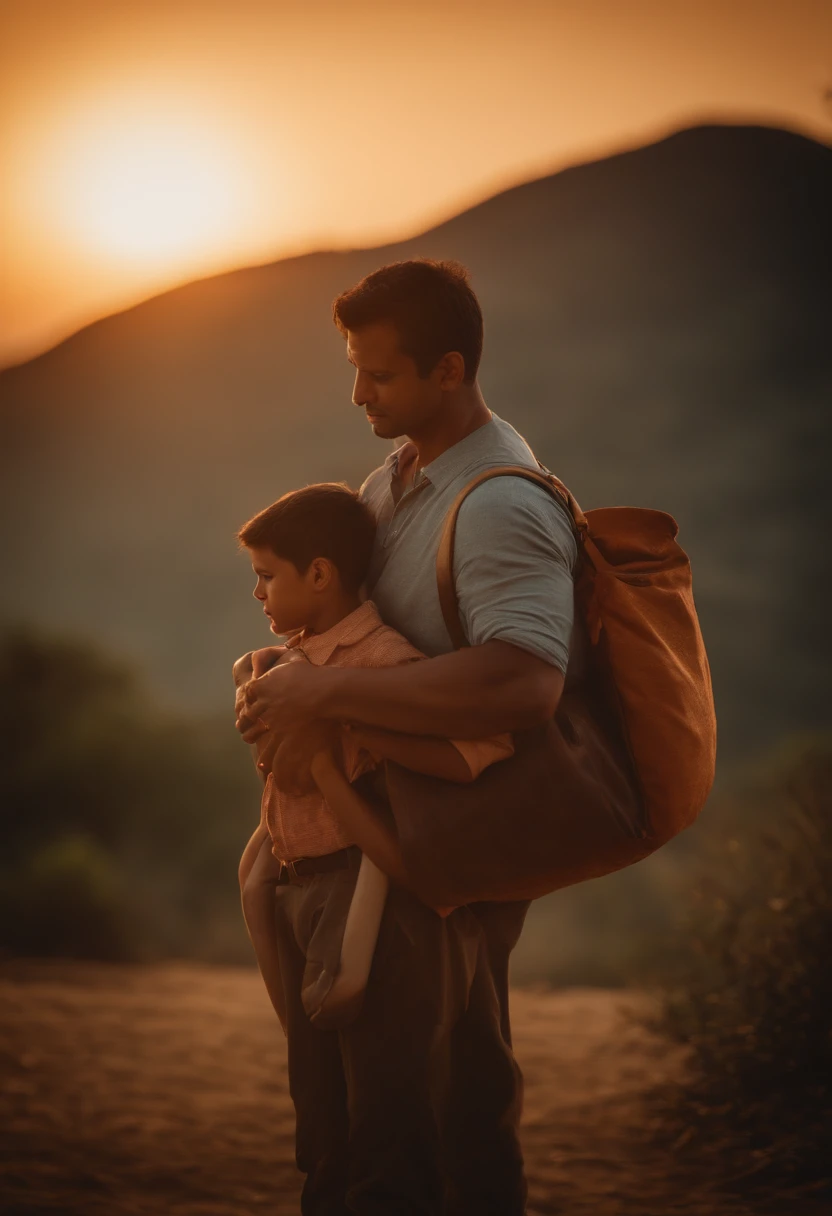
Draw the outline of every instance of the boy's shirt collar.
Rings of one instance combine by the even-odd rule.
[[[368,600],[328,630],[321,634],[309,634],[304,631],[294,636],[286,644],[288,648],[299,648],[314,665],[324,665],[328,663],[336,648],[351,646],[361,641],[383,624],[378,611],[372,601]]]

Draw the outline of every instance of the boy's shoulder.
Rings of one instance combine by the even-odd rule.
[[[426,655],[419,650],[403,635],[393,628],[381,621],[372,635],[373,650],[379,666],[384,666],[424,659]]]
[[[342,637],[333,655],[333,660],[337,665],[381,667],[401,664],[425,658],[424,654],[420,651],[403,635],[383,621],[372,601],[366,601],[355,620],[356,628]]]

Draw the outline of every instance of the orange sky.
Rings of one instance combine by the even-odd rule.
[[[822,98],[832,83],[832,0],[608,0],[367,2],[224,0],[0,0],[0,136],[4,160],[0,300],[0,363],[28,357],[88,322],[183,280],[308,249],[370,243],[411,234],[506,185],[657,136],[676,126],[708,118],[783,124],[831,140],[832,108]]]

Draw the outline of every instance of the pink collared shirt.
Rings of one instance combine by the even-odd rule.
[[[377,667],[394,666],[421,660],[426,657],[398,632],[382,622],[374,603],[367,601],[323,634],[298,635],[289,641],[288,646],[300,650],[313,665],[347,667]],[[320,856],[354,844],[319,793],[295,796],[280,791],[269,773],[262,796],[262,817],[271,835],[273,855],[284,861]],[[511,755],[514,749],[510,734],[478,740],[452,740],[475,776],[491,763]],[[358,749],[345,732],[343,739],[346,776],[351,781],[375,766],[375,761],[365,749]]]

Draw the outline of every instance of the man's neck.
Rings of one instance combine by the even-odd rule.
[[[490,421],[492,416],[483,398],[478,385],[474,384],[460,391],[453,401],[448,403],[449,408],[443,411],[432,426],[424,432],[408,436],[416,449],[416,458],[412,466],[413,470],[425,467],[463,439]]]

